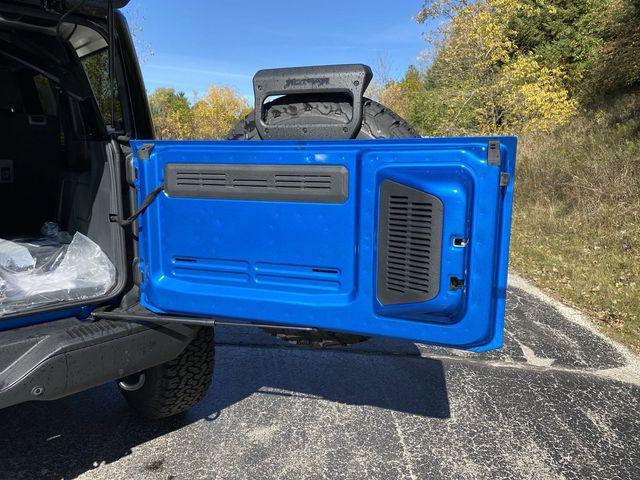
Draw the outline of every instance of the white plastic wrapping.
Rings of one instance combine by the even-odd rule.
[[[104,252],[92,241],[80,233],[76,233],[68,246],[50,237],[42,239],[9,243],[25,247],[35,262],[32,266],[0,265],[0,316],[19,312],[29,308],[60,302],[86,300],[106,294],[115,285],[117,271]],[[15,253],[15,248],[10,245],[11,251]]]
[[[0,267],[8,269],[20,270],[35,267],[35,260],[26,247],[17,243],[2,239],[0,239]]]

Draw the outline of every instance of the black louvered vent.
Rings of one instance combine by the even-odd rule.
[[[269,186],[269,179],[263,178],[251,178],[248,176],[241,178],[232,178],[232,186],[237,187],[262,188]]]
[[[343,166],[274,165],[204,164],[168,164],[165,168],[165,188],[168,195],[175,197],[279,201],[334,203],[344,203],[348,197],[348,170]]]
[[[275,175],[275,187],[282,188],[314,189],[332,189],[332,177],[329,175],[304,175],[282,174],[280,175]]]
[[[377,291],[379,300],[385,305],[422,302],[432,299],[437,295],[439,290],[443,211],[442,203],[437,197],[392,181],[386,180],[381,187],[379,217],[378,287]]]
[[[196,170],[185,169],[183,170],[177,170],[175,173],[176,185],[181,186],[197,186],[201,187],[210,186],[226,186],[227,178],[225,173],[211,172],[200,172]]]

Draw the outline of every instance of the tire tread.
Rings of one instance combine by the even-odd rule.
[[[132,391],[120,390],[132,408],[148,419],[156,419],[168,417],[181,413],[203,399],[207,392],[212,380],[214,361],[214,337],[212,328],[201,328],[182,353],[175,359],[152,368],[144,372],[146,377],[144,386],[140,390]]]

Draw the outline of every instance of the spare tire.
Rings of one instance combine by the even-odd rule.
[[[307,94],[305,95],[286,95],[264,105],[265,119],[267,124],[293,124],[297,125],[332,124],[346,124],[350,121],[353,110],[350,97],[344,94]],[[363,97],[363,121],[356,138],[361,139],[418,138],[418,134],[407,122],[394,112],[375,101]],[[367,340],[369,337],[326,331],[308,332],[286,329],[264,331],[292,344],[321,348],[345,346]],[[227,140],[261,140],[255,124],[254,112],[239,122],[227,136]]]
[[[264,109],[267,124],[294,124],[298,125],[331,124],[347,124],[351,117],[353,109],[350,97],[344,94],[309,94],[307,95],[287,95],[265,104]],[[408,138],[415,138],[419,136],[415,130],[403,119],[393,111],[370,99],[363,98],[363,122],[356,138],[361,139]],[[227,138],[229,140],[261,140],[255,124],[254,112],[251,112],[246,118],[242,120],[232,129]]]

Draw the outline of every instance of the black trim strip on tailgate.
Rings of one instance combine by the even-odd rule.
[[[348,197],[348,170],[343,166],[287,165],[227,164],[167,164],[164,171],[166,192],[170,197],[189,198],[201,198],[324,203],[344,203]]]

